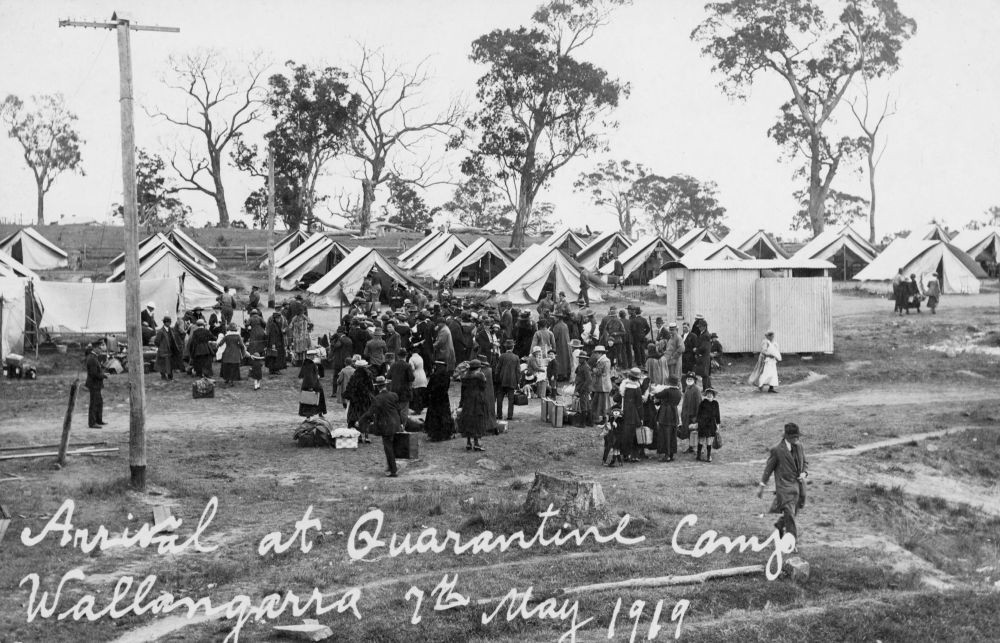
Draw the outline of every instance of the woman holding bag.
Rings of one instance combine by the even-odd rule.
[[[322,384],[318,376],[317,365],[319,359],[315,351],[308,351],[301,370],[302,380],[300,391],[298,415],[307,418],[317,415],[321,417],[325,415],[327,410]]]

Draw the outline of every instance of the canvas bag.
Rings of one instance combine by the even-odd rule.
[[[299,394],[299,403],[312,406],[316,406],[319,405],[320,397],[320,393],[316,391],[301,390]]]

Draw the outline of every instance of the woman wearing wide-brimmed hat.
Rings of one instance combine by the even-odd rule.
[[[492,430],[491,416],[486,393],[486,378],[481,369],[482,363],[477,359],[472,359],[468,365],[468,370],[462,381],[460,404],[458,415],[458,429],[467,440],[466,450],[484,451],[478,440],[485,435],[488,430]]]
[[[349,428],[353,428],[358,425],[358,420],[369,408],[376,394],[373,375],[366,360],[362,359],[355,362],[355,370],[344,392],[344,397],[348,402],[348,408],[347,419]],[[367,426],[357,427],[363,434],[362,442],[370,443]]]

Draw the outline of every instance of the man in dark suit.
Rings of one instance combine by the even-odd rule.
[[[807,476],[807,464],[802,446],[799,444],[800,432],[799,427],[794,423],[787,423],[784,428],[784,437],[780,443],[771,448],[762,478],[759,484],[758,498],[762,497],[763,492],[772,473],[774,474],[776,494],[770,509],[770,513],[778,513],[782,516],[774,523],[781,536],[788,532],[798,539],[798,533],[795,519],[797,513],[805,504],[805,480]]]
[[[386,477],[397,477],[398,475],[393,446],[394,435],[402,430],[402,426],[405,419],[402,415],[398,396],[386,388],[386,379],[382,376],[378,376],[375,381],[376,388],[378,392],[369,409],[359,420],[359,425],[367,421],[371,427],[371,433],[381,436],[387,464]]]
[[[88,428],[99,428],[106,424],[103,420],[103,399],[102,395],[103,383],[106,375],[100,362],[97,353],[103,345],[103,339],[95,342],[85,350],[86,356],[86,370],[87,374],[85,385],[89,393]]]
[[[502,417],[503,399],[507,397],[508,403],[506,420],[512,420],[515,392],[518,386],[520,377],[520,360],[514,352],[514,340],[506,340],[505,345],[506,350],[499,358],[495,377],[496,385],[496,418]]]

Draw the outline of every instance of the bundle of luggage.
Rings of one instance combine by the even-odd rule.
[[[293,439],[302,447],[334,447],[334,439],[332,435],[333,429],[330,423],[326,420],[320,417],[313,417],[307,419],[300,423],[293,435]]]
[[[207,398],[214,398],[215,388],[214,380],[204,377],[202,377],[193,382],[192,387],[192,395],[194,399]]]

